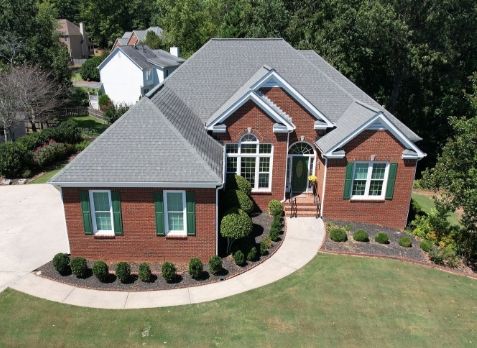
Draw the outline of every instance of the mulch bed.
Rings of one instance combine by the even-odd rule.
[[[110,275],[108,281],[103,283],[98,280],[92,273],[93,262],[88,260],[89,275],[84,279],[80,279],[71,274],[62,276],[54,269],[51,261],[35,270],[41,272],[41,276],[50,279],[63,283],[78,287],[101,290],[126,291],[146,291],[176,289],[208,284],[225,280],[241,274],[263,262],[276,252],[281,245],[284,235],[281,235],[281,240],[272,243],[267,255],[261,256],[258,249],[256,261],[246,261],[245,266],[237,266],[231,256],[222,258],[222,266],[224,270],[221,274],[215,275],[209,272],[208,264],[204,264],[203,274],[202,279],[198,280],[192,278],[187,271],[188,269],[188,264],[175,264],[177,271],[177,276],[174,283],[167,283],[160,274],[162,264],[158,263],[148,263],[153,274],[153,280],[149,283],[145,283],[138,279],[137,274],[139,264],[134,263],[130,263],[132,276],[130,282],[126,284],[121,283],[114,274],[115,264],[109,264]],[[268,235],[273,219],[267,212],[252,214],[253,230],[251,236],[258,244]]]

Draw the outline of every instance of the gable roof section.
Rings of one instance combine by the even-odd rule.
[[[154,103],[149,98],[144,98],[110,127],[68,165],[50,180],[50,183],[62,186],[121,187],[143,186],[148,187],[214,187],[222,182],[222,177],[210,167],[189,141],[193,136],[187,133],[188,139],[177,129]],[[212,153],[222,155],[222,147],[216,143],[217,147],[209,146]]]
[[[145,30],[135,30],[134,29],[133,34],[134,32],[138,40],[139,41],[143,42],[146,38],[147,32],[150,31],[154,32],[157,36],[161,37],[163,32],[163,30],[162,28],[157,26],[152,26],[154,27],[150,27]]]
[[[60,19],[56,21],[60,24],[60,28],[57,29],[57,31],[65,35],[74,36],[82,36],[79,27],[74,24],[68,20],[66,19]]]

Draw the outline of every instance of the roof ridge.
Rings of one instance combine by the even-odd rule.
[[[282,38],[212,38],[208,41],[213,41],[211,40],[218,41],[241,41],[239,40],[246,41],[256,41],[275,40],[279,41],[279,40],[287,42]]]

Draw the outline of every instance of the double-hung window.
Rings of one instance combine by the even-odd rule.
[[[111,192],[104,190],[93,190],[89,191],[92,217],[93,229],[93,234],[114,235],[114,227],[111,196]]]
[[[152,70],[147,70],[146,69],[145,74],[146,81],[148,81],[152,80]]]
[[[165,222],[165,230],[167,235],[186,235],[187,231],[186,208],[186,196],[185,191],[164,191]]]
[[[354,162],[354,168],[352,190],[352,198],[360,198],[384,199],[387,181],[389,163],[383,162]]]
[[[259,143],[258,139],[255,135],[248,133],[242,137],[240,143],[232,143],[226,144],[226,169],[227,175],[234,174],[240,175],[250,182],[253,190],[263,190],[267,191],[271,190],[272,161],[273,159],[272,148],[272,144],[266,143]]]

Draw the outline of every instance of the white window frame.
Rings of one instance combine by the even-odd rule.
[[[384,200],[388,182],[389,171],[389,167],[390,163],[382,161],[359,161],[355,162],[354,161],[353,172],[351,187],[351,199],[379,200]],[[381,191],[381,195],[378,196],[374,195],[369,195],[369,191],[370,187],[373,167],[374,164],[385,164],[385,170],[384,174],[382,190]],[[363,195],[353,195],[353,190],[355,178],[355,175],[357,164],[368,164],[368,170],[366,179],[365,194]]]
[[[151,81],[152,79],[152,70],[146,70],[145,73],[145,80],[147,81]]]
[[[182,190],[164,190],[163,193],[164,209],[165,231],[165,235],[174,236],[187,236],[187,226],[186,195],[186,191]],[[167,193],[182,193],[183,211],[183,222],[184,230],[179,231],[177,230],[169,230],[169,214],[167,202]]]
[[[246,157],[249,158],[255,158],[255,163],[254,184],[252,187],[252,192],[271,192],[272,188],[273,160],[274,147],[273,143],[260,143],[257,136],[251,133],[247,133],[242,137],[238,143],[226,143],[225,146],[230,145],[237,145],[238,151],[237,153],[228,153],[225,150],[226,161],[225,166],[226,174],[229,175],[234,174],[241,175],[241,159]],[[269,170],[268,175],[269,180],[268,183],[268,187],[259,188],[260,166],[260,158],[269,158]],[[232,157],[237,159],[237,168],[236,172],[227,172],[227,160]],[[242,144],[248,145],[255,144],[256,146],[256,153],[242,153]],[[271,153],[260,153],[260,145],[271,145]],[[254,136],[258,140],[254,141],[242,141],[243,138],[250,135]]]
[[[114,235],[114,225],[113,210],[111,196],[111,191],[109,190],[90,190],[89,193],[90,205],[91,215],[93,226],[93,234],[96,235]],[[94,204],[93,194],[96,193],[106,193],[104,192],[108,193],[108,196],[110,208],[111,230],[98,230],[96,222],[96,210]]]
[[[293,161],[293,157],[307,157],[308,159],[307,177],[306,192],[311,192],[312,188],[310,187],[308,177],[312,175],[316,175],[316,152],[313,146],[309,143],[305,141],[297,141],[288,147],[287,164],[286,180],[287,191],[292,191],[291,182],[291,177]],[[290,151],[296,144],[304,143],[311,147],[314,153],[290,153]]]

